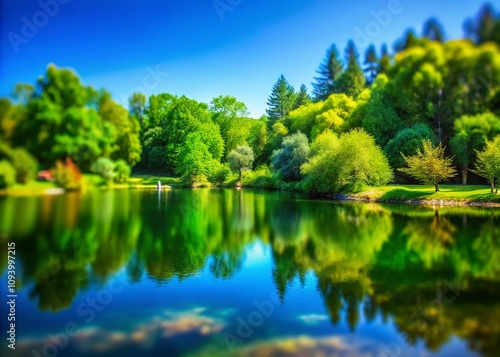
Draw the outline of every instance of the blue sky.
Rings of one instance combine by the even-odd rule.
[[[394,42],[410,27],[420,34],[424,21],[434,15],[444,26],[448,38],[461,37],[464,18],[476,15],[483,1],[387,0],[331,1],[327,0],[147,0],[140,1],[82,0],[1,0],[0,78],[0,96],[9,95],[15,82],[34,83],[49,63],[74,68],[85,84],[108,89],[118,102],[125,103],[132,92],[141,91],[147,95],[164,92],[187,96],[207,103],[217,95],[232,95],[245,102],[253,118],[265,114],[266,102],[273,85],[282,73],[296,89],[303,83],[310,89],[317,68],[329,46],[334,42],[342,53],[348,39],[354,39],[362,56],[368,41],[379,47],[386,42],[391,50]]]

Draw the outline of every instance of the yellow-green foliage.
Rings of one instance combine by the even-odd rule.
[[[381,149],[376,144],[374,138],[362,130],[357,129],[341,135],[338,139],[335,133],[327,131],[318,136],[311,146],[311,155],[307,163],[302,166],[302,173],[306,176],[301,187],[307,191],[325,193],[358,192],[365,186],[369,185],[376,186],[388,183],[393,177],[389,164]]]
[[[455,176],[456,176],[456,170],[452,167],[452,158],[446,158],[444,153],[445,148],[440,144],[434,148],[430,140],[422,140],[423,150],[418,149],[416,155],[410,156],[402,156],[408,166],[407,168],[400,168],[399,171],[403,172],[426,184],[431,184],[435,185],[436,192],[440,190],[438,184]]]
[[[476,170],[474,172],[483,177],[487,179],[491,186],[491,193],[496,193],[495,188],[498,184],[498,180],[500,180],[500,135],[492,141],[488,141],[484,150],[480,152],[477,152]]]
[[[14,185],[15,183],[16,173],[15,169],[9,161],[5,160],[0,160],[0,189],[8,188]]]
[[[333,94],[324,102],[312,103],[300,107],[290,113],[289,118],[292,132],[301,131],[313,140],[317,136],[323,131],[328,129],[339,133],[348,119],[355,109],[357,104],[354,99],[342,93],[343,94]],[[367,100],[364,96],[362,100]]]

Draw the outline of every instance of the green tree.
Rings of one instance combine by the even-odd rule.
[[[235,134],[242,132],[241,121],[237,120],[248,115],[249,114],[246,105],[242,102],[238,101],[234,96],[221,96],[223,95],[213,98],[210,104],[209,109],[212,114],[213,121],[219,126],[222,137],[225,144],[224,157],[239,144],[241,143],[239,138],[235,138]]]
[[[445,39],[444,31],[442,26],[436,18],[432,17],[425,22],[423,27],[422,36],[431,40],[443,43]]]
[[[439,190],[439,183],[456,176],[456,171],[453,167],[451,158],[446,158],[444,153],[445,149],[440,143],[435,148],[432,144],[430,140],[423,140],[422,142],[423,150],[418,149],[416,155],[410,156],[406,156],[402,155],[409,168],[400,168],[399,171],[403,172],[426,184],[433,184],[437,193]]]
[[[184,96],[176,101],[169,114],[163,128],[165,141],[165,157],[167,165],[166,171],[171,172],[175,171],[177,156],[181,148],[186,142],[187,135],[198,130],[202,124],[211,123],[211,115],[206,104],[197,102]],[[211,134],[220,135],[214,131],[210,131]],[[217,150],[216,146],[213,146],[213,150]],[[210,139],[204,138],[204,142]]]
[[[473,172],[487,179],[490,184],[491,188],[491,193],[493,194],[498,192],[498,188],[496,186],[500,177],[500,135],[492,141],[486,142],[486,146],[483,151],[477,152],[476,168]]]
[[[100,99],[99,108],[99,114],[104,122],[109,122],[114,126],[116,135],[112,148],[107,152],[103,149],[103,154],[108,155],[114,160],[125,160],[129,165],[133,166],[140,161],[142,150],[142,146],[140,140],[140,128],[139,119],[134,115],[129,115],[129,112],[119,104],[112,100],[109,93],[103,92]],[[139,94],[138,101],[144,99]],[[133,110],[139,110],[139,107]]]
[[[365,66],[364,71],[366,74],[366,82],[368,86],[371,86],[377,76],[379,72],[379,60],[377,56],[376,50],[374,45],[370,45],[367,50],[365,54],[365,58],[364,63]]]
[[[129,111],[130,115],[138,121],[140,125],[140,130],[142,134],[147,128],[145,112],[146,108],[146,97],[143,93],[134,92],[129,99]]]
[[[327,131],[320,135],[311,146],[312,154],[307,163],[303,165],[302,171],[306,178],[304,184],[306,189],[315,192],[327,193],[354,192],[360,191],[364,186],[377,186],[385,184],[392,180],[393,174],[387,160],[382,151],[376,144],[374,138],[362,130],[355,129],[347,133],[342,134],[339,139]]]
[[[271,158],[272,164],[275,169],[280,172],[284,181],[298,181],[302,178],[300,170],[301,165],[305,163],[309,154],[309,143],[306,135],[300,132],[284,137],[280,149],[274,151]]]
[[[288,82],[282,74],[277,82],[273,85],[272,92],[267,102],[268,108],[266,112],[269,119],[269,126],[271,127],[278,120],[287,116],[288,114],[293,108],[296,102],[296,96],[294,88]]]
[[[334,84],[344,68],[335,44],[332,44],[328,50],[325,58],[316,72],[320,76],[314,77],[313,90],[312,94],[315,102],[326,100],[330,94],[334,93]]]
[[[16,172],[15,179],[17,183],[25,184],[31,180],[35,179],[37,173],[38,167],[38,162],[28,151],[23,148],[12,148],[5,143],[0,143],[0,160],[6,160],[10,162],[14,168]]]
[[[476,43],[479,44],[490,41],[493,41],[500,45],[500,16],[495,11],[495,10],[491,4],[485,4],[479,11],[475,18],[467,19],[464,25],[465,34]]]
[[[459,165],[461,174],[462,184],[467,184],[467,174],[469,166],[475,159],[475,152],[482,150],[485,146],[487,140],[491,140],[500,134],[500,118],[491,113],[484,113],[476,115],[466,115],[462,116],[454,122],[454,129],[455,135],[450,141],[450,146],[456,161]]]
[[[90,87],[85,87],[81,82],[77,74],[71,70],[58,68],[50,64],[44,76],[39,78],[37,91],[30,97],[26,105],[26,112],[19,118],[12,136],[12,145],[24,147],[44,165],[49,166],[55,161],[69,157],[86,171],[92,162],[102,154],[107,152],[114,145],[115,137],[115,129],[109,122],[103,122],[97,110],[98,93]]]
[[[338,78],[334,86],[334,92],[339,93],[344,93],[351,97],[355,98],[362,92],[365,87],[366,81],[363,71],[358,62],[358,55],[356,47],[353,41],[351,39],[347,45],[345,52],[347,67]]]
[[[119,160],[115,162],[114,172],[115,170],[115,176],[114,178],[115,182],[122,183],[126,182],[129,178],[131,173],[131,168],[126,161],[122,160]]]
[[[245,146],[239,146],[228,154],[227,160],[230,166],[231,170],[239,173],[239,180],[241,181],[243,171],[251,169],[254,159],[254,154],[252,148]]]
[[[384,148],[384,152],[388,159],[391,166],[395,169],[397,169],[405,166],[405,161],[401,154],[407,156],[416,154],[418,149],[422,149],[422,140],[428,140],[435,142],[436,140],[432,130],[427,124],[416,124],[414,126],[400,130],[393,139],[390,140]]]
[[[393,139],[399,130],[403,129],[404,123],[397,114],[393,104],[388,99],[385,93],[389,80],[385,74],[380,74],[372,85],[371,94],[366,107],[366,112],[361,122],[361,126],[370,134],[374,136],[376,143],[383,148],[391,139]]]
[[[293,109],[295,109],[308,104],[311,102],[311,99],[307,91],[307,88],[303,83],[300,87],[299,91],[296,96],[296,102]]]
[[[100,157],[92,164],[90,170],[94,173],[98,174],[105,180],[108,185],[113,181],[116,176],[115,167],[115,163],[111,159],[104,157]]]
[[[391,64],[391,59],[389,54],[387,45],[385,44],[384,43],[381,47],[381,55],[379,61],[379,73],[387,73]]]
[[[15,184],[16,180],[16,171],[12,164],[9,161],[2,159],[0,161],[0,189],[5,189],[11,187]]]
[[[217,170],[219,163],[213,159],[208,147],[205,143],[205,137],[199,132],[192,132],[186,136],[185,143],[181,146],[178,154],[176,158],[176,163],[175,172],[180,175],[182,180],[194,187],[203,186],[207,185],[209,183],[208,178]]]

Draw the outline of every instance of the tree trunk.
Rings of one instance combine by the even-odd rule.
[[[491,194],[495,194],[495,186],[494,179],[492,179],[491,182]]]
[[[242,175],[242,170],[240,167],[239,174],[239,180],[241,183]]]
[[[467,180],[468,168],[466,164],[463,164],[461,168],[462,170],[461,175],[462,181],[462,185],[467,185]]]
[[[439,184],[437,183],[435,183],[435,192],[439,192]]]

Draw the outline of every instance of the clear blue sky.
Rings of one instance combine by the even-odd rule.
[[[448,38],[462,37],[462,25],[465,19],[476,14],[483,2],[472,0],[463,1],[449,0],[357,0],[345,1],[323,0],[217,0],[220,8],[216,10],[214,0],[145,0],[141,1],[81,0],[1,0],[0,96],[9,95],[15,82],[35,83],[39,75],[43,74],[48,63],[54,63],[60,67],[72,67],[78,72],[84,83],[108,89],[119,102],[124,103],[133,91],[141,90],[147,95],[164,92],[187,96],[208,103],[214,96],[229,94],[246,103],[252,115],[258,117],[265,112],[267,98],[275,82],[282,73],[297,89],[303,82],[311,91],[311,84],[317,68],[330,44],[336,43],[342,54],[348,39],[354,39],[362,56],[367,44],[360,31],[379,48],[382,43],[387,43],[391,49],[394,42],[410,27],[420,34],[424,21],[434,15],[444,26]]]

